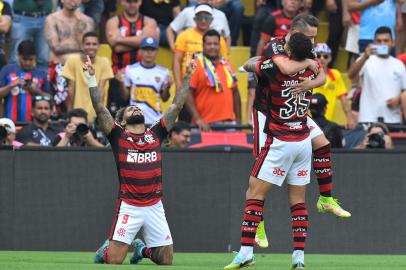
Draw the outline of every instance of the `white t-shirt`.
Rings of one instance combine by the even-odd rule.
[[[166,68],[159,65],[156,65],[152,67],[145,67],[139,62],[127,66],[125,72],[125,79],[124,83],[126,87],[130,87],[130,104],[138,106],[143,111],[145,119],[145,124],[152,124],[162,117],[162,113],[160,107],[160,94],[163,90],[163,87],[166,81],[170,80],[169,70]]]
[[[400,95],[403,89],[406,89],[406,70],[404,64],[399,60],[391,56],[388,58],[382,58],[375,55],[371,55],[362,68],[359,73],[362,80],[362,90],[360,99],[359,122],[376,122],[379,117],[383,117],[385,123],[400,123],[402,122],[400,106],[394,109],[390,109],[387,105],[387,100]]]
[[[170,24],[170,26],[178,35],[182,31],[188,28],[194,28],[196,25],[194,19],[194,7],[185,7],[176,17]],[[213,8],[213,20],[210,26],[210,29],[214,29],[220,33],[224,37],[230,37],[230,31],[227,19],[224,13],[217,9]]]

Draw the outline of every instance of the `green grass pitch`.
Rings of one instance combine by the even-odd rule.
[[[234,255],[231,253],[175,253],[174,258],[174,264],[171,266],[157,266],[145,259],[138,265],[130,265],[129,262],[130,253],[123,265],[116,266],[108,265],[97,265],[93,264],[94,252],[50,252],[0,251],[0,270],[38,270],[47,269],[63,270],[98,269],[102,270],[111,269],[139,269],[143,270],[150,269],[187,270],[204,270],[221,269],[232,260]],[[306,269],[311,270],[387,270],[402,270],[406,269],[406,256],[372,255],[320,255],[308,254],[306,257]],[[246,269],[286,270],[290,269],[290,254],[256,254],[256,265]]]

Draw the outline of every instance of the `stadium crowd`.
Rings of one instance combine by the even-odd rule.
[[[314,50],[327,77],[325,85],[312,90],[318,94],[312,101],[312,114],[334,147],[361,148],[393,148],[389,130],[406,122],[406,57],[403,53],[406,41],[406,4],[401,0],[327,0],[323,1],[301,0],[263,0],[249,1],[255,8],[255,16],[244,16],[244,6],[248,1],[232,0],[109,0],[9,0],[0,2],[0,123],[3,143],[19,147],[23,145],[62,146],[91,146],[102,147],[108,142],[100,131],[87,87],[87,78],[83,75],[82,66],[88,54],[94,66],[98,87],[105,104],[113,116],[121,108],[129,104],[138,106],[145,114],[146,124],[150,125],[163,116],[161,103],[173,98],[170,88],[179,90],[186,68],[186,58],[192,55],[198,65],[191,81],[190,94],[179,117],[182,121],[171,134],[165,145],[176,147],[187,147],[190,142],[190,125],[194,135],[200,129],[202,133],[211,132],[215,126],[227,126],[226,132],[234,132],[243,124],[252,124],[251,115],[257,81],[253,74],[249,74],[248,85],[238,84],[235,68],[231,66],[231,47],[238,45],[250,46],[251,56],[262,55],[264,47],[272,37],[287,35],[293,18],[300,13],[327,17],[328,35],[324,43],[314,44]],[[173,66],[169,69],[155,63],[161,47],[169,49],[173,52]],[[341,57],[340,43],[350,56],[345,70],[334,68]],[[111,59],[99,55],[100,45],[107,43],[112,53]],[[345,124],[335,119],[338,103],[344,113]],[[247,91],[246,115],[242,115],[242,91]],[[351,80],[352,88],[348,89],[345,79]]]

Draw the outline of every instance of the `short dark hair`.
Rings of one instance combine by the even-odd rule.
[[[386,124],[379,122],[375,122],[371,124],[368,128],[367,132],[370,133],[373,127],[374,128],[381,128],[384,134],[387,135],[389,134],[389,129]]]
[[[172,133],[180,134],[182,131],[186,130],[190,131],[191,129],[190,125],[186,122],[182,121],[179,121],[175,123],[169,133],[169,137],[171,137]]]
[[[35,95],[37,96],[32,96],[32,102],[31,107],[34,108],[35,108],[37,102],[42,101],[46,101],[50,104],[51,110],[53,106],[53,101],[51,97],[49,96],[45,96]]]
[[[311,58],[313,46],[311,41],[307,36],[300,32],[296,32],[291,35],[288,43],[287,44],[292,54],[291,58],[297,61],[301,61],[307,58]]]
[[[382,26],[378,28],[375,32],[374,38],[375,37],[379,34],[389,34],[391,38],[392,39],[393,39],[392,34],[392,32],[390,28],[386,26]]]
[[[80,108],[76,108],[69,111],[67,118],[68,118],[69,123],[72,117],[77,117],[84,118],[86,121],[87,123],[88,119],[88,114],[84,109]]]
[[[293,18],[290,28],[291,32],[293,30],[305,31],[309,26],[314,27],[318,27],[319,25],[319,20],[315,17],[311,15],[300,14]]]
[[[219,39],[220,41],[221,37],[221,36],[219,32],[213,29],[211,29],[207,31],[203,36],[203,43],[204,43],[207,36],[217,36]]]
[[[29,40],[25,40],[19,43],[18,48],[17,48],[19,56],[26,56],[24,57],[32,56],[36,54],[35,51],[35,45],[33,41]]]
[[[99,41],[99,40],[98,36],[96,32],[91,31],[89,32],[88,32],[84,34],[82,39],[82,43],[84,43],[85,39],[88,37],[96,37],[98,41]]]

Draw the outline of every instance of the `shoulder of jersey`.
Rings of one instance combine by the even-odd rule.
[[[163,72],[169,72],[169,69],[163,66],[156,64],[155,69],[156,69]]]
[[[282,10],[277,10],[271,13],[272,16],[276,16],[282,14]]]

